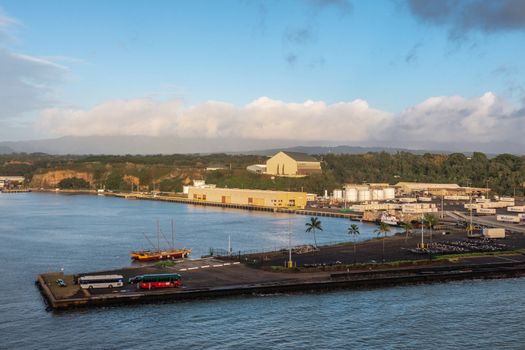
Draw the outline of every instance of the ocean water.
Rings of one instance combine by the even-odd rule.
[[[176,246],[193,247],[193,258],[207,253],[209,247],[226,248],[229,235],[233,250],[284,248],[288,243],[288,231],[292,230],[293,244],[312,243],[313,237],[303,231],[308,217],[279,214],[242,211],[146,201],[132,201],[107,197],[27,193],[23,194],[0,194],[0,349],[39,349],[56,348],[79,349],[130,349],[146,347],[152,349],[265,349],[269,348],[288,349],[359,349],[363,348],[380,349],[525,349],[525,307],[523,302],[525,279],[472,281],[355,291],[340,291],[327,293],[266,295],[186,302],[141,305],[55,312],[47,312],[39,292],[33,283],[37,273],[64,269],[67,274],[129,266],[128,250],[148,247],[143,232],[156,244],[155,227],[157,219],[165,236],[171,240],[170,220],[174,219]],[[324,230],[317,235],[318,242],[342,241],[349,238],[346,232],[349,222],[341,219],[321,218]],[[375,237],[373,225],[361,224],[361,240]]]

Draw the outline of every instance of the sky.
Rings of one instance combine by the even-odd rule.
[[[496,152],[525,149],[525,0],[482,1],[478,0],[316,0],[132,1],[0,0],[0,141],[52,138],[61,136],[120,135],[138,135],[183,137],[226,138],[294,140],[298,143],[315,140],[358,146],[387,146],[426,149],[462,148]]]

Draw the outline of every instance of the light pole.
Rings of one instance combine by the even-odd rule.
[[[292,256],[292,252],[291,237],[292,237],[291,230],[291,216],[289,216],[288,234],[289,256],[288,262],[287,265],[288,268],[292,268],[293,266]]]
[[[421,218],[421,249],[424,249],[424,216],[422,213]]]

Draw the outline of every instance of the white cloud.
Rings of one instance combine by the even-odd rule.
[[[48,109],[42,115],[38,126],[57,135],[76,135],[80,136],[95,135],[171,135],[181,137],[271,139],[307,141],[322,140],[342,143],[395,145],[425,148],[450,144],[478,144],[503,143],[509,140],[515,143],[523,143],[522,136],[525,132],[525,115],[504,100],[487,91],[483,96],[469,98],[453,96],[432,97],[398,114],[391,113],[372,108],[363,100],[330,104],[320,101],[306,101],[302,103],[290,103],[265,97],[258,98],[244,106],[236,106],[226,102],[210,101],[194,106],[185,106],[181,100],[158,102],[151,99],[117,100],[104,103],[89,109]]]
[[[489,91],[481,96],[468,99],[458,96],[445,96],[429,98],[421,103],[404,111],[396,118],[396,122],[392,125],[392,129],[397,132],[400,137],[413,143],[420,144],[456,142],[486,144],[492,142],[518,141],[522,143],[522,135],[525,130],[525,118],[509,103]]]
[[[49,107],[53,101],[53,87],[64,78],[66,69],[48,60],[38,57],[15,52],[5,45],[10,41],[12,27],[17,24],[16,20],[0,14],[0,101],[2,101],[0,107],[0,119],[6,120],[11,119],[11,123],[20,118],[24,113],[44,108]]]
[[[382,133],[392,120],[391,114],[368,107],[367,101],[359,100],[328,105],[324,102],[308,101],[301,103],[289,103],[262,97],[244,106],[240,107],[224,102],[210,101],[196,106],[186,107],[178,100],[162,102],[156,102],[150,99],[121,100],[108,102],[87,110],[48,109],[42,115],[40,126],[59,135],[170,135],[185,137],[198,137],[209,138],[232,137],[262,139],[285,139],[312,140],[327,139],[361,141],[376,133]]]

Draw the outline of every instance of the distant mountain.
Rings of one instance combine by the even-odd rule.
[[[500,153],[504,151],[516,154],[524,154],[523,149],[519,144],[503,143],[494,147],[476,144],[462,145],[458,144],[434,145],[425,150],[400,147],[395,144],[388,144],[384,146],[372,145],[351,146],[347,145],[337,145],[332,141],[321,140],[311,141],[273,139],[269,140],[234,138],[183,138],[171,136],[138,136],[68,136],[52,139],[0,142],[0,153],[26,152],[31,153],[39,152],[51,154],[112,154],[116,155],[129,154],[159,154],[224,153],[239,154],[272,155],[282,150],[312,154],[361,154],[369,152],[379,152],[396,153],[402,151],[416,154],[433,153],[449,154],[455,152],[461,152],[467,155],[471,154],[474,149],[484,152],[488,155]]]
[[[159,154],[222,153],[239,153],[251,149],[266,149],[278,147],[290,147],[299,145],[299,141],[287,140],[269,140],[220,138],[182,138],[170,136],[160,136],[158,137],[137,135],[139,136],[88,136],[82,137],[68,136],[52,139],[18,141],[0,142],[0,146],[15,152],[25,152],[30,153],[39,152],[51,154],[113,154],[117,155],[128,154]],[[303,143],[309,145],[321,144],[319,142]]]
[[[8,154],[15,153],[15,151],[11,148],[7,146],[0,145],[0,154]]]
[[[414,150],[402,148],[376,147],[368,147],[352,146],[340,145],[331,147],[325,146],[297,146],[285,148],[280,148],[239,152],[243,154],[266,155],[273,155],[280,151],[299,152],[313,155],[316,154],[364,154],[370,152],[384,152],[392,154],[400,152],[407,152],[415,154],[435,153],[444,154],[453,153],[450,151],[441,151],[419,150]]]

